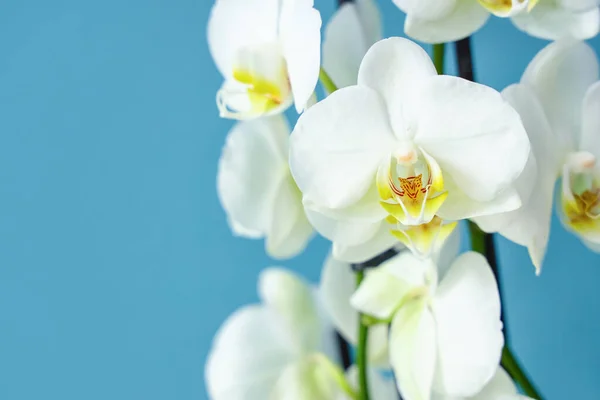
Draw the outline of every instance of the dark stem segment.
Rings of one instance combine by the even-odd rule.
[[[455,42],[458,70],[460,77],[474,82],[475,80],[473,69],[473,65],[471,52],[470,37],[468,37]]]
[[[398,254],[398,250],[392,248],[366,261],[361,263],[351,264],[353,271],[358,272],[363,271],[370,268],[374,268],[385,262],[393,257]]]
[[[354,0],[338,0],[338,7],[344,4],[345,3],[351,2]]]
[[[339,332],[335,332],[336,340],[338,348],[341,358],[343,369],[346,370],[352,365],[350,354],[350,348],[348,342],[343,338]]]

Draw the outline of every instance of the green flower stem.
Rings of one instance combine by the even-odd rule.
[[[474,251],[486,256],[485,232],[483,232],[473,221],[468,221],[469,228],[471,240],[471,249]]]
[[[321,67],[320,69],[319,78],[327,94],[331,94],[332,93],[338,89],[337,87],[331,78],[323,68]]]
[[[444,73],[445,47],[445,43],[441,43],[437,44],[433,44],[433,62],[437,71],[440,76]]]
[[[358,367],[359,375],[359,383],[358,400],[369,400],[367,369],[367,350],[368,326],[363,321],[362,314],[360,314],[358,320],[359,320],[358,331],[358,339],[356,359],[356,363]],[[358,288],[364,277],[364,271],[356,271],[356,285]]]
[[[541,400],[543,399],[536,388],[527,375],[523,370],[508,346],[505,346],[502,353],[501,364],[514,381],[518,384],[525,394],[533,399]]]

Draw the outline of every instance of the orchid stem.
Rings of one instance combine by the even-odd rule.
[[[445,43],[441,43],[437,44],[433,44],[433,62],[438,74],[438,75],[442,75],[444,72],[445,50]]]
[[[368,326],[363,322],[362,313],[357,320],[359,320],[358,331],[358,339],[356,361],[359,373],[359,386],[358,395],[359,400],[369,400],[367,369],[367,350]],[[358,288],[364,277],[364,271],[356,271],[356,285]]]
[[[502,353],[501,364],[514,381],[518,384],[525,394],[533,399],[541,400],[543,399],[536,388],[527,375],[523,370],[508,346],[505,346]]]
[[[334,92],[338,89],[337,87],[331,78],[323,68],[321,66],[319,74],[319,78],[327,94],[330,94]]]

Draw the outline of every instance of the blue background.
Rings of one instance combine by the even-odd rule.
[[[213,334],[227,315],[243,304],[257,300],[254,283],[261,268],[276,264],[263,253],[263,242],[232,238],[216,195],[215,176],[220,151],[232,122],[219,119],[214,99],[221,80],[208,52],[205,31],[211,0],[52,1],[16,0],[2,3],[0,14],[0,398],[4,400],[28,399],[206,399],[202,370]],[[502,273],[505,283],[508,321],[513,346],[548,399],[600,398],[600,257],[588,251],[555,220],[544,273],[536,279],[524,249],[500,239]],[[518,32],[508,21],[495,19],[474,37],[477,79],[498,89],[518,80],[527,63],[545,43]],[[305,254],[284,264],[316,282],[329,245],[316,238]],[[386,35],[402,35],[403,15],[388,0],[379,0],[385,15]],[[333,0],[316,1],[326,21],[333,9]],[[599,50],[600,40],[591,41]]]

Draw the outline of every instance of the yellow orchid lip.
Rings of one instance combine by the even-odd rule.
[[[564,223],[575,232],[583,236],[592,234],[596,235],[600,234],[600,172],[595,165],[596,159],[588,153],[577,153],[570,156],[566,164],[563,168],[562,187],[561,194],[562,218]]]
[[[390,232],[402,243],[408,248],[418,257],[423,258],[429,258],[435,252],[439,250],[445,241],[450,235],[456,227],[458,223],[457,221],[446,223],[436,215],[431,221],[425,224],[414,226],[403,226],[397,223],[397,228]],[[392,223],[396,222],[389,216],[387,222]]]
[[[249,99],[255,111],[266,112],[282,104],[284,100],[282,95],[283,90],[276,83],[258,75],[246,70],[234,69],[233,76],[235,80],[245,85]]]
[[[221,116],[237,119],[254,118],[263,115],[269,115],[287,108],[293,101],[286,62],[277,43],[268,43],[263,45],[246,47],[238,50],[232,71],[231,80],[232,85],[222,88],[217,95],[217,104],[221,112]]]

